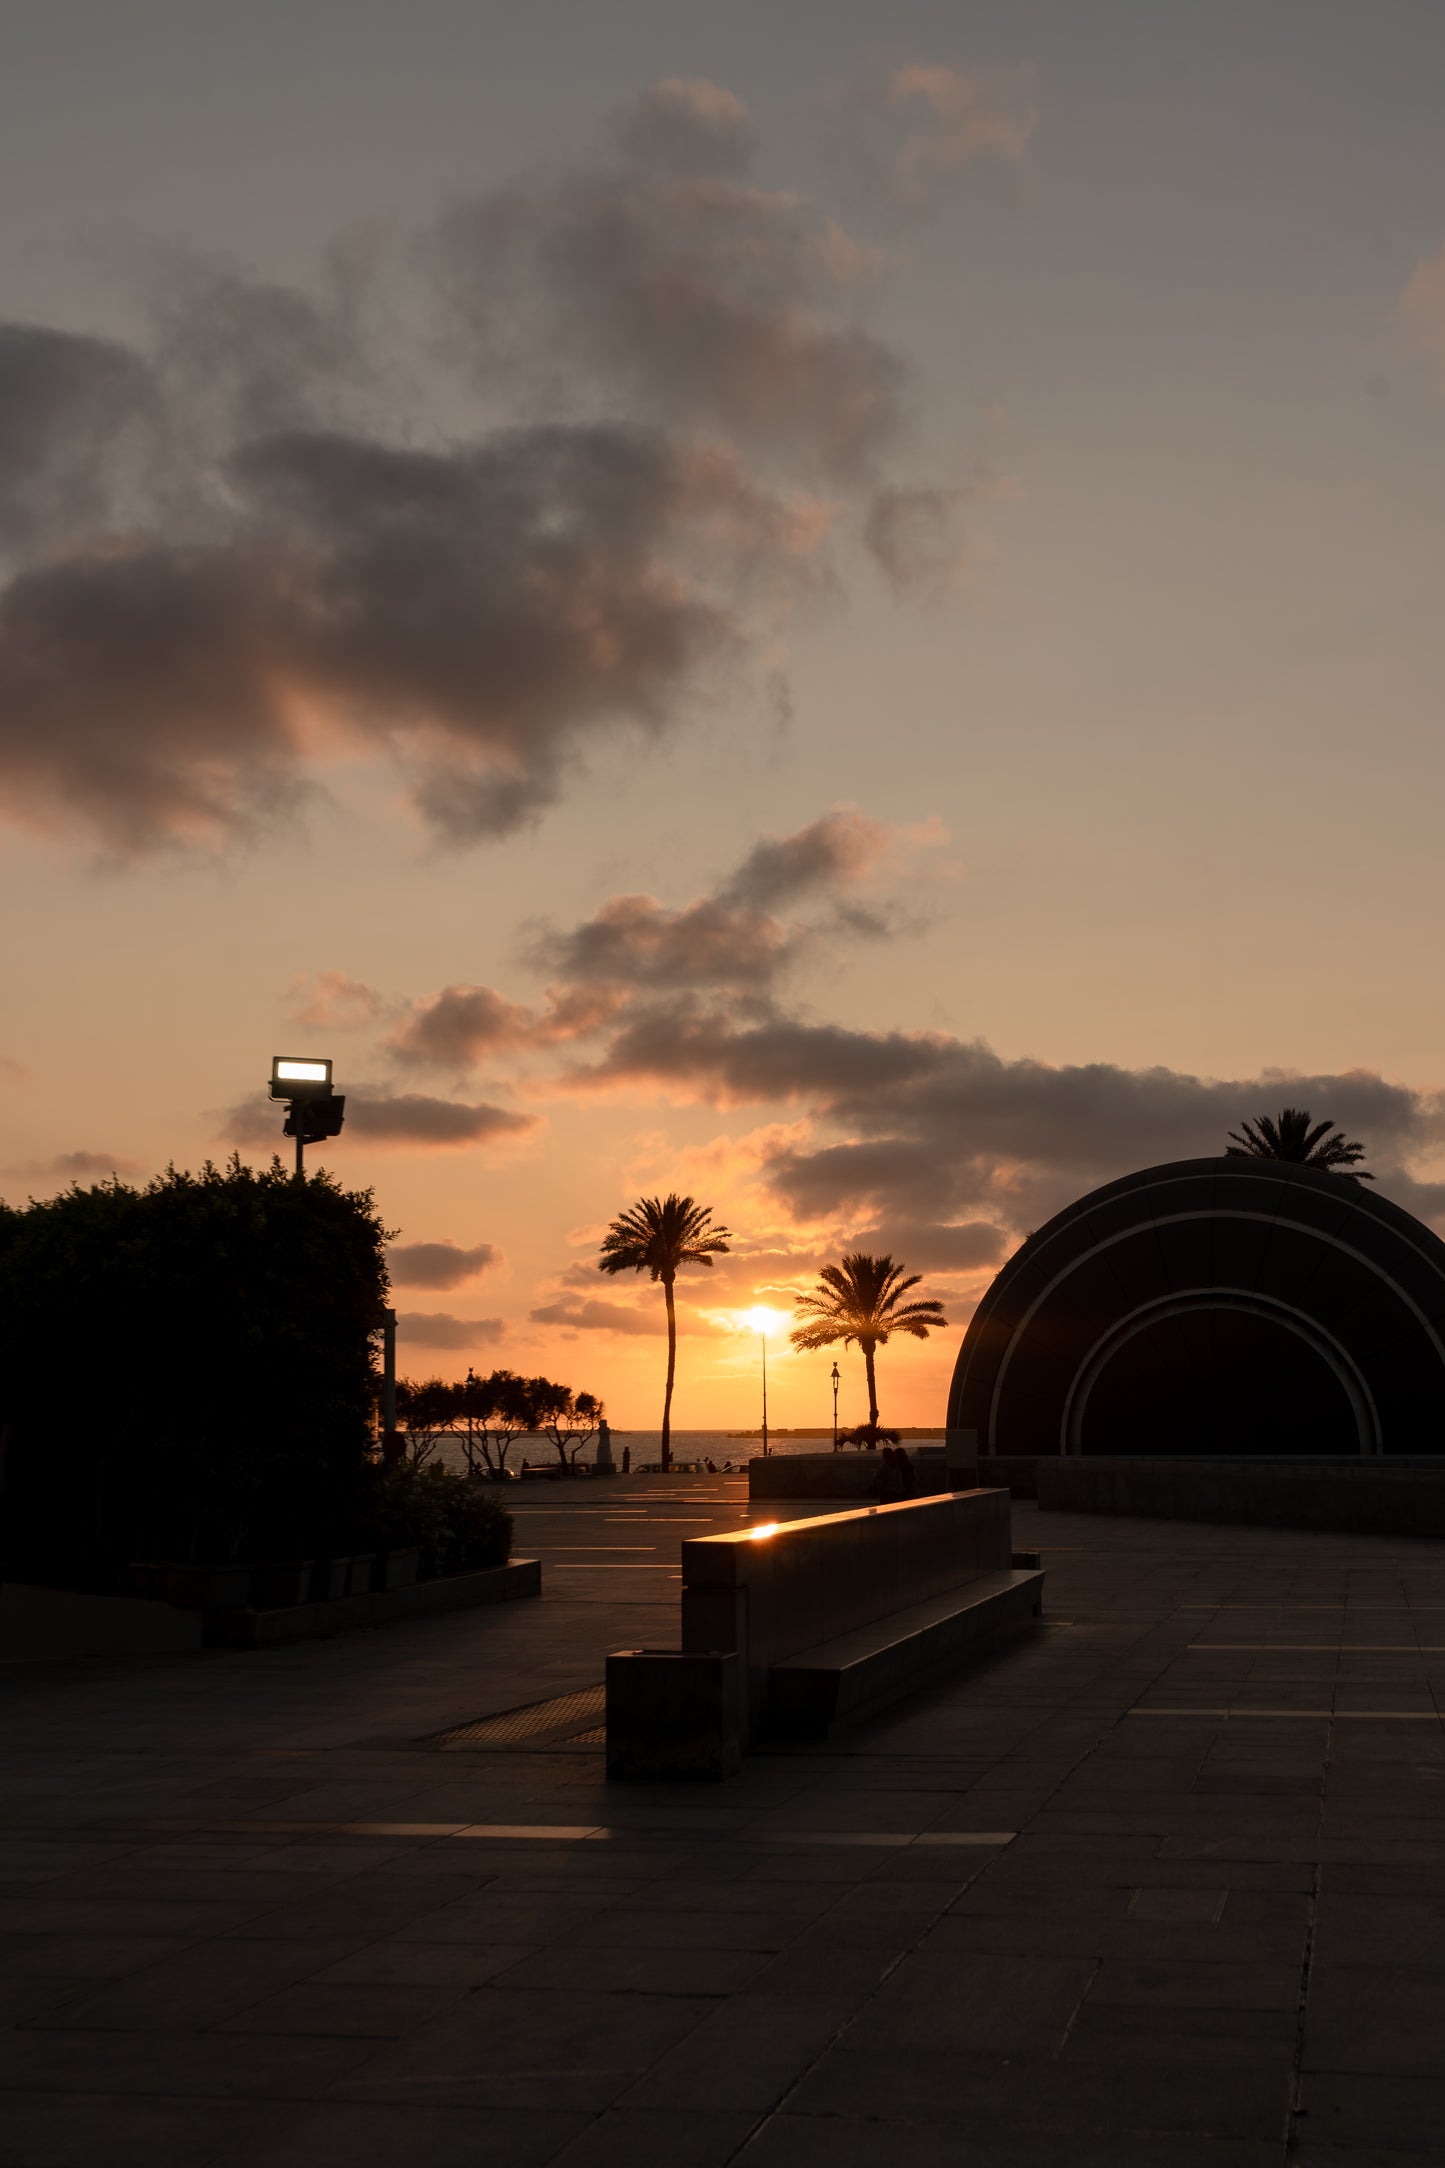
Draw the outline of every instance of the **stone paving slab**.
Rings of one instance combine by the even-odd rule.
[[[1042,1550],[1050,1578],[1044,1631],[840,1740],[754,1757],[730,1786],[607,1787],[595,1743],[433,1751],[436,1733],[597,1684],[607,1649],[676,1639],[676,1543],[745,1515],[738,1483],[645,1478],[523,1502],[518,1544],[544,1561],[541,1601],[283,1649],[15,1671],[0,1682],[0,2125],[6,2168],[289,2168],[289,2163],[564,2168],[813,2168],[1381,2168],[1438,2154],[1445,2088],[1445,1543],[1043,1515],[1016,1501],[1015,1543]]]

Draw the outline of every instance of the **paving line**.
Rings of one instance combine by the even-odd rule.
[[[1295,1718],[1315,1720],[1361,1720],[1424,1721],[1439,1724],[1442,1720],[1438,1711],[1314,1709],[1297,1708],[1198,1707],[1151,1706],[1130,1708],[1125,1714],[1138,1717],[1205,1718]]]
[[[711,1829],[687,1830],[674,1825],[516,1825],[444,1822],[290,1822],[202,1820],[159,1820],[140,1825],[149,1832],[158,1833],[441,1838],[524,1843],[540,1842],[653,1841],[659,1838],[712,1845],[729,1840],[750,1848],[776,1844],[899,1849],[914,1847],[1003,1847],[1015,1840],[1016,1831],[774,1831],[739,1829],[720,1833]]]
[[[1217,1652],[1323,1653],[1346,1655],[1362,1653],[1401,1653],[1412,1654],[1445,1653],[1445,1645],[1411,1644],[1350,1644],[1346,1643],[1312,1644],[1277,1643],[1267,1644],[1209,1644],[1196,1643],[1188,1645],[1183,1654],[1196,1651]]]

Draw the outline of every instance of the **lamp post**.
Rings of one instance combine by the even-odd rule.
[[[839,1367],[835,1359],[831,1369],[831,1377],[833,1401],[833,1417],[832,1421],[833,1433],[832,1448],[835,1455],[838,1449],[838,1400],[840,1380]]]
[[[286,1102],[288,1111],[282,1134],[295,1139],[295,1178],[304,1181],[304,1146],[339,1134],[344,1122],[345,1096],[334,1094],[331,1059],[275,1056],[272,1063],[270,1098]]]
[[[762,1439],[763,1457],[769,1457],[769,1444],[767,1398],[767,1336],[769,1328],[777,1321],[777,1314],[770,1309],[760,1306],[749,1312],[748,1321],[759,1334],[762,1353]]]

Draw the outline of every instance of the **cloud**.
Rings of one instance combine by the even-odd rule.
[[[748,171],[758,147],[758,133],[747,109],[733,93],[710,81],[669,79],[649,87],[619,119],[615,133],[624,161],[635,167],[670,174],[735,177]]]
[[[143,475],[156,451],[161,402],[159,389],[145,363],[120,343],[27,325],[0,322],[0,553],[48,549],[77,529],[112,528],[132,509]]]
[[[896,597],[938,603],[964,588],[975,569],[981,553],[963,530],[963,520],[971,505],[1009,495],[1011,485],[980,474],[967,483],[947,488],[897,485],[882,488],[873,497],[862,526],[862,543],[883,574]]]
[[[1408,335],[1432,360],[1445,384],[1445,246],[1438,255],[1417,265],[1400,301],[1399,314]]]
[[[909,1270],[940,1273],[968,1272],[998,1263],[1009,1245],[1002,1228],[987,1219],[953,1223],[925,1220],[889,1219],[881,1225],[854,1232],[847,1245],[874,1254],[886,1253],[905,1263]]]
[[[287,990],[289,1020],[304,1028],[352,1030],[363,1028],[375,1022],[384,1008],[383,997],[374,989],[336,969],[297,976]]]
[[[552,1301],[533,1308],[528,1314],[532,1322],[587,1331],[600,1331],[631,1336],[652,1336],[664,1329],[660,1317],[616,1303],[598,1299],[578,1300],[567,1298]]]
[[[837,86],[828,93],[831,151],[836,165],[853,185],[897,209],[919,212],[930,204],[944,187],[983,161],[1015,165],[1024,157],[1038,120],[1034,82],[1030,68],[979,67],[970,69],[910,64],[886,76]]]
[[[749,178],[752,126],[738,101],[714,84],[666,83],[648,92],[615,129],[613,157],[546,169],[508,187],[453,203],[432,232],[431,248],[460,349],[483,382],[535,387],[539,374],[556,397],[562,384],[594,394],[598,387],[691,429],[717,432],[834,473],[848,474],[871,462],[899,431],[907,372],[898,355],[848,316],[852,291],[879,268],[877,256],[834,226],[812,218],[794,194],[763,189]]]
[[[462,1071],[491,1056],[548,1047],[594,1033],[617,1011],[617,997],[603,987],[548,991],[541,1010],[510,1002],[488,986],[454,985],[415,1003],[385,1042],[388,1050],[402,1063]]]
[[[395,755],[411,775],[413,801],[437,835],[457,843],[516,830],[552,801],[584,739],[624,723],[662,732],[705,672],[746,647],[741,590],[763,581],[778,598],[803,592],[824,530],[815,513],[762,490],[728,450],[685,448],[645,428],[597,425],[510,431],[444,454],[413,451],[333,433],[292,433],[246,445],[227,463],[231,532],[215,542],[109,538],[24,568],[0,597],[0,787],[13,817],[85,823],[121,855],[177,842],[220,847],[300,802],[313,743]]]
[[[411,1093],[379,1093],[362,1088],[347,1093],[345,1128],[337,1142],[344,1145],[349,1135],[382,1146],[453,1148],[519,1137],[539,1127],[538,1118],[485,1103],[471,1104]],[[284,1151],[281,1110],[274,1102],[246,1100],[228,1111],[220,1134],[238,1144]]]
[[[26,1065],[10,1056],[0,1056],[0,1077],[10,1083],[19,1083],[27,1080],[30,1073]]]
[[[392,1280],[399,1284],[447,1290],[495,1267],[501,1262],[501,1254],[493,1245],[484,1242],[465,1249],[448,1240],[391,1246],[387,1253],[387,1264]]]
[[[832,598],[831,535],[873,493],[872,548],[898,579],[934,578],[922,492],[889,492],[880,463],[903,429],[909,377],[899,353],[859,323],[856,296],[881,259],[800,200],[755,178],[753,121],[733,94],[713,83],[675,79],[655,85],[618,118],[604,147],[454,203],[390,256],[365,238],[331,248],[310,280],[289,287],[231,263],[152,251],[146,328],[129,344],[24,324],[0,325],[0,816],[35,831],[80,837],[119,861],[170,850],[226,853],[301,815],[338,762],[390,762],[431,839],[466,846],[533,825],[598,751],[672,732],[754,661],[781,685],[778,639],[795,612]],[[1012,78],[906,69],[890,81],[882,111],[904,129],[898,170],[917,178],[1008,146],[1023,124]],[[340,985],[316,1012],[336,1028],[369,1020]]]
[[[716,897],[706,897],[680,909],[667,908],[646,894],[610,898],[590,919],[566,932],[540,937],[533,954],[562,977],[596,985],[673,988],[715,985],[743,988],[768,984],[793,954],[796,939],[781,922],[764,912],[730,905]]]
[[[502,1318],[459,1318],[448,1313],[398,1313],[397,1336],[415,1345],[454,1350],[467,1350],[493,1343],[504,1336],[506,1328]]]
[[[143,1171],[142,1163],[121,1155],[88,1149],[75,1149],[43,1161],[30,1161],[5,1170],[11,1175],[29,1179],[56,1180],[67,1182],[105,1181],[113,1178],[134,1176]]]
[[[556,978],[537,1008],[514,1002],[487,985],[454,984],[414,1003],[386,1040],[388,1049],[401,1063],[462,1072],[487,1059],[554,1048],[593,1036],[628,1015],[646,995],[720,988],[744,997],[760,995],[815,941],[817,928],[778,919],[765,905],[838,895],[865,879],[887,851],[914,833],[869,819],[855,808],[838,808],[790,835],[763,839],[711,893],[677,908],[644,894],[612,896],[587,919],[564,929],[535,923],[525,952],[528,962]],[[853,934],[877,935],[888,930],[881,917],[849,907],[846,923]]]
[[[1134,1071],[1110,1064],[1064,1065],[1001,1058],[985,1044],[938,1033],[865,1032],[834,1024],[814,1024],[774,1007],[759,1017],[685,998],[651,1005],[628,1016],[596,1060],[570,1071],[570,1087],[583,1091],[649,1084],[674,1100],[730,1106],[787,1103],[806,1108],[813,1136],[784,1140],[763,1165],[772,1193],[799,1219],[833,1218],[860,1210],[935,1227],[964,1212],[1019,1229],[1035,1224],[1085,1188],[1135,1168],[1172,1159],[1219,1154],[1242,1116],[1285,1103],[1304,1104],[1359,1136],[1384,1167],[1436,1149],[1445,1137],[1445,1100],[1360,1071],[1309,1077],[1277,1071],[1237,1080],[1202,1078],[1161,1067]]]
[[[752,849],[736,872],[723,883],[720,892],[724,898],[767,908],[793,903],[803,896],[856,882],[871,872],[899,832],[851,807],[840,807],[787,836],[765,838]]]

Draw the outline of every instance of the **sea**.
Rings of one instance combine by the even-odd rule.
[[[703,1463],[710,1458],[719,1471],[739,1471],[762,1452],[761,1434],[722,1430],[674,1430],[670,1436],[674,1463]],[[623,1430],[614,1426],[611,1431],[614,1465],[620,1468],[623,1450],[629,1448],[633,1470],[661,1460],[661,1432],[656,1429]],[[819,1454],[831,1450],[831,1431],[802,1434],[769,1431],[769,1455]],[[520,1470],[524,1460],[533,1465],[556,1465],[556,1449],[544,1434],[520,1436],[508,1452],[508,1467]],[[467,1462],[459,1440],[447,1438],[433,1457],[445,1465],[464,1471]],[[943,1444],[944,1430],[898,1426],[905,1442]],[[584,1448],[578,1460],[587,1464],[595,1460],[595,1441]]]

